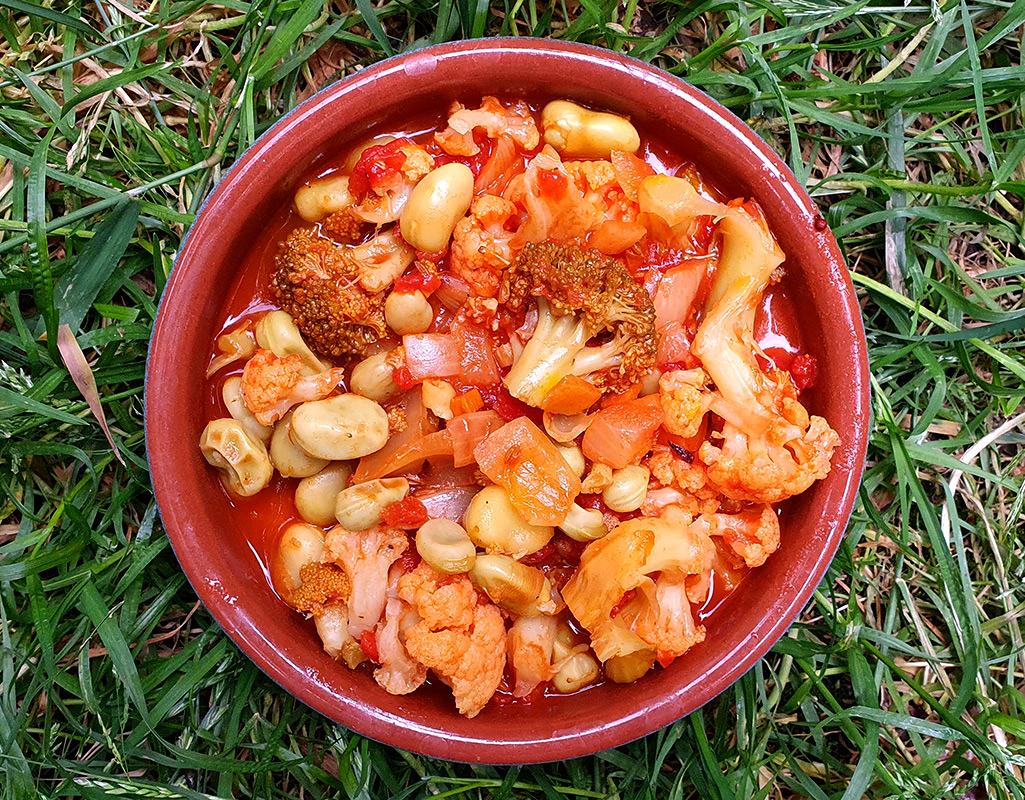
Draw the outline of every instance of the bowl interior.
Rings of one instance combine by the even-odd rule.
[[[867,427],[867,363],[864,337],[852,286],[833,238],[793,176],[756,135],[714,102],[668,75],[637,62],[588,47],[556,43],[492,40],[443,46],[388,60],[320,93],[269,130],[224,177],[193,226],[165,291],[153,340],[147,378],[147,436],[153,480],[162,515],[177,554],[198,595],[235,642],[278,683],[318,711],[369,737],[427,755],[471,762],[516,763],[561,759],[593,752],[642,736],[692,711],[728,686],[768,650],[801,610],[823,574],[843,534],[861,475]],[[842,438],[830,476],[784,506],[781,550],[746,578],[715,612],[707,640],[671,665],[630,686],[608,685],[527,706],[489,707],[472,721],[458,716],[445,689],[433,689],[402,697],[386,694],[367,673],[338,666],[323,652],[313,626],[285,607],[273,592],[247,526],[259,525],[244,502],[232,505],[196,445],[207,418],[204,370],[239,268],[277,210],[289,203],[298,181],[324,153],[336,153],[378,129],[401,126],[410,119],[444,110],[452,99],[475,102],[484,94],[533,98],[564,97],[630,115],[641,131],[688,156],[707,179],[730,195],[756,198],[787,256],[787,285],[807,347],[818,360],[820,374],[810,410],[826,417]]]

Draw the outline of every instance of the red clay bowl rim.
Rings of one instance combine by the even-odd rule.
[[[843,537],[861,480],[868,435],[869,397],[867,346],[854,288],[838,246],[828,229],[820,232],[818,247],[839,297],[836,312],[846,317],[852,329],[855,384],[851,388],[854,408],[851,429],[855,435],[839,505],[827,515],[821,551],[803,581],[791,591],[783,607],[773,600],[774,619],[761,619],[750,633],[758,638],[741,652],[722,653],[710,670],[712,678],[678,686],[654,705],[612,720],[597,719],[589,728],[562,732],[529,741],[457,736],[380,711],[356,697],[328,696],[304,683],[295,665],[276,656],[272,642],[246,636],[242,609],[226,602],[203,577],[203,567],[191,549],[178,539],[188,510],[175,501],[175,414],[161,414],[158,388],[164,389],[176,336],[171,320],[188,309],[189,297],[179,297],[177,287],[184,282],[182,263],[187,262],[208,230],[206,211],[231,193],[250,166],[256,164],[306,118],[323,112],[335,97],[399,72],[412,76],[432,70],[440,60],[482,53],[497,58],[511,50],[540,59],[556,58],[626,74],[714,121],[754,154],[771,179],[778,179],[794,209],[809,223],[819,218],[817,208],[781,158],[733,113],[683,81],[640,61],[591,46],[545,40],[512,39],[466,41],[435,46],[390,58],[334,84],[310,98],[269,128],[230,168],[202,206],[182,246],[162,297],[151,343],[146,376],[146,439],[153,484],[164,524],[176,554],[197,595],[229,636],[268,676],[312,708],[370,738],[429,756],[478,763],[534,763],[587,755],[634,740],[674,722],[720,694],[763,657],[799,615],[825,573]]]

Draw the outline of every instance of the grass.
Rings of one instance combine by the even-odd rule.
[[[1022,43],[1025,4],[987,0],[882,1],[680,2],[397,0],[323,4],[320,0],[123,2],[0,0],[0,705],[0,790],[5,797],[257,797],[680,798],[1025,798],[1025,653],[1023,649],[1023,399],[1025,395],[1023,213],[1025,195]],[[638,742],[567,763],[507,769],[436,762],[370,742],[322,718],[283,693],[242,656],[195,600],[156,515],[144,457],[141,384],[155,307],[183,234],[219,173],[275,119],[326,83],[393,52],[456,38],[498,34],[576,39],[632,54],[688,79],[749,121],[787,160],[818,202],[846,251],[868,329],[874,393],[869,463],[847,539],[805,613],[765,660],[704,709]],[[91,370],[115,452],[77,387]]]

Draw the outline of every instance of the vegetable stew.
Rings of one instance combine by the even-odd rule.
[[[467,107],[457,102],[433,129],[378,136],[340,155],[299,188],[244,267],[208,369],[210,419],[199,446],[239,509],[254,516],[273,541],[269,574],[283,601],[311,619],[326,651],[349,669],[364,667],[391,694],[411,693],[432,676],[451,688],[459,713],[474,717],[489,703],[579,691],[605,680],[626,684],[670,663],[706,637],[709,610],[780,545],[779,504],[827,475],[838,435],[804,407],[818,368],[804,348],[784,291],[785,258],[755,201],[726,196],[704,183],[691,164],[645,140],[628,119],[560,99],[537,107],[519,99],[487,97]]]

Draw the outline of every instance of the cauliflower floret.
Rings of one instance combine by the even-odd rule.
[[[362,354],[368,345],[387,335],[384,313],[384,294],[379,292],[370,292],[361,285],[363,274],[354,253],[358,247],[349,252],[328,239],[318,236],[313,228],[295,230],[287,237],[276,260],[276,270],[272,280],[272,290],[276,300],[292,317],[305,338],[316,351],[327,355]]]
[[[557,152],[547,144],[527,165],[525,172],[512,178],[503,196],[523,207],[528,217],[519,227],[513,241],[514,248],[528,243],[540,243],[547,240],[566,241],[580,241],[590,231],[594,230],[604,219],[604,209],[591,197],[587,197],[568,173]]]
[[[708,533],[712,536],[719,536],[738,556],[742,557],[747,567],[757,567],[762,565],[772,553],[776,551],[780,542],[780,528],[778,518],[771,506],[765,505],[744,511],[738,514],[721,514],[707,515],[699,518],[698,523],[709,525]]]
[[[758,364],[754,330],[755,313],[766,286],[784,258],[756,205],[730,208],[720,224],[723,231],[723,249],[719,270],[710,294],[708,311],[694,338],[692,350],[712,378],[718,394],[710,409],[724,419],[721,448],[706,440],[697,454],[708,467],[707,476],[728,497],[760,503],[773,503],[803,492],[816,480],[826,477],[833,451],[839,444],[839,437],[821,417],[811,417],[796,399],[797,390],[788,374],[778,369],[763,371]]]
[[[669,447],[657,445],[645,463],[652,476],[652,483],[641,512],[646,515],[658,515],[661,507],[671,504],[679,506],[691,514],[714,513],[720,506],[720,496],[716,487],[709,485],[704,465],[696,459],[688,461],[675,455]],[[672,496],[659,492],[673,492]]]
[[[814,416],[804,430],[784,420],[774,421],[763,436],[747,435],[727,421],[722,430],[722,445],[718,447],[710,441],[704,442],[698,452],[699,458],[708,465],[707,476],[727,497],[759,503],[775,503],[803,492],[814,482],[828,476],[832,453],[841,440],[822,417]]]
[[[492,697],[501,680],[505,668],[506,632],[501,613],[497,607],[480,600],[466,576],[443,576],[422,562],[417,568],[400,579],[398,589],[400,597],[413,605],[424,619],[406,630],[405,646],[410,655],[432,671],[452,689],[458,711],[469,718],[476,716]],[[451,583],[466,585],[470,592],[458,589],[448,594],[454,605],[443,608],[431,589],[431,585],[443,588]]]
[[[623,523],[605,537],[588,545],[581,558],[579,570],[563,589],[563,598],[578,621],[590,632],[595,653],[600,660],[629,654],[647,646],[655,649],[658,658],[663,664],[681,654],[704,636],[704,629],[694,623],[686,586],[688,576],[701,575],[710,570],[715,547],[705,530],[686,524],[686,517],[667,513],[660,517],[632,519]]]
[[[472,136],[474,128],[483,128],[490,138],[496,138],[505,134],[523,149],[529,151],[535,149],[540,141],[540,135],[528,105],[523,101],[518,100],[505,107],[494,96],[484,96],[480,109],[470,110],[458,103],[454,104],[449,116],[447,130],[435,134],[435,140],[445,152],[454,155],[473,156],[481,151]]]
[[[514,233],[505,228],[517,213],[516,206],[508,200],[491,195],[484,195],[474,199],[469,215],[458,222],[454,230],[450,256],[451,269],[458,276],[467,282],[473,294],[482,297],[494,297],[498,291],[503,274],[515,257],[511,243]]]
[[[614,168],[611,162],[606,160],[593,160],[589,161],[565,161],[564,165],[567,172],[582,189],[601,193],[613,187],[618,187],[618,179]]]
[[[629,627],[645,642],[655,647],[657,657],[664,667],[671,660],[705,639],[705,627],[695,622],[687,580],[688,575],[679,571],[669,570],[661,573],[653,582],[649,580],[641,582],[634,597],[621,608],[619,615],[620,620]],[[710,570],[714,545],[708,549],[708,570]]]
[[[423,563],[400,580],[398,589],[400,597],[415,607],[426,625],[433,630],[444,628],[468,628],[473,622],[473,608],[476,602],[476,591],[471,583],[460,575],[450,576],[439,573]]]
[[[565,169],[583,194],[585,202],[600,209],[606,219],[630,222],[636,220],[637,206],[628,200],[621,186],[614,166],[610,161],[602,160],[564,162]]]
[[[390,143],[367,148],[354,166],[349,186],[358,201],[352,208],[353,215],[365,221],[379,225],[397,220],[417,182],[434,169],[435,159],[422,147],[407,140],[397,140]]]
[[[293,606],[299,611],[315,617],[322,615],[327,605],[347,602],[351,592],[351,584],[346,573],[336,565],[319,562],[309,562],[300,568],[300,585],[293,593],[291,599]]]
[[[659,395],[665,417],[664,426],[670,433],[686,438],[694,437],[700,429],[705,414],[710,408],[715,396],[707,387],[710,379],[703,369],[698,368],[690,370],[678,370],[665,373],[659,378]]]
[[[351,590],[347,605],[349,634],[357,640],[366,631],[373,629],[382,617],[386,602],[389,569],[408,547],[408,540],[402,531],[384,526],[377,526],[361,532],[350,531],[340,526],[335,526],[327,532],[321,561],[336,564],[343,568],[351,583]]]
[[[391,567],[384,620],[374,632],[380,665],[374,672],[375,681],[392,695],[408,694],[423,684],[426,677],[426,668],[410,656],[404,645],[405,632],[420,621],[420,617],[412,606],[398,596],[398,582],[404,573],[402,565],[396,564]]]
[[[247,362],[242,374],[241,391],[245,404],[261,425],[271,425],[283,417],[295,404],[324,398],[334,390],[344,378],[344,371],[338,367],[313,375],[302,377],[303,363],[299,355],[293,353],[281,359],[269,350],[259,349],[253,357]]]

